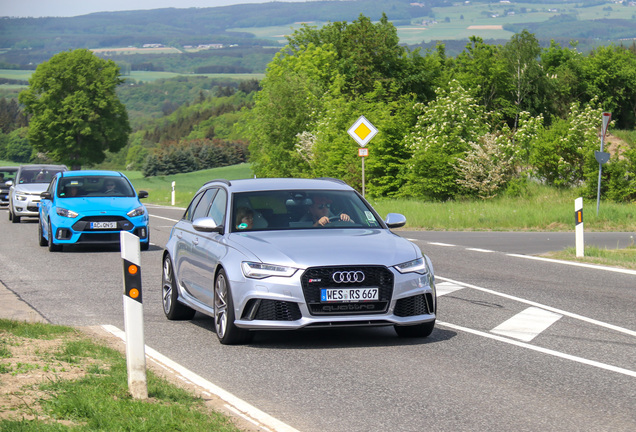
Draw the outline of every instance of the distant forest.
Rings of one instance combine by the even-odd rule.
[[[122,70],[169,71],[180,73],[264,73],[268,63],[282,46],[277,40],[256,38],[253,34],[227,31],[233,28],[253,28],[290,25],[301,22],[326,22],[353,21],[362,13],[374,21],[379,20],[384,12],[395,26],[408,25],[423,17],[434,17],[433,9],[454,6],[450,0],[429,0],[418,2],[407,0],[358,0],[352,1],[275,2],[207,8],[165,9],[97,13],[67,18],[0,18],[0,69],[32,69],[58,52],[77,48],[98,49],[118,47],[141,47],[145,44],[160,44],[181,49],[186,46],[212,43],[225,45],[225,49],[173,54],[133,55],[123,54],[107,56],[123,65]],[[577,40],[579,50],[586,51],[600,43],[630,44],[636,34],[635,8],[626,8],[625,19],[614,20],[604,19],[582,22],[569,15],[558,16],[543,22],[506,25],[505,29],[515,34],[525,29],[536,35],[541,45],[547,48],[552,38],[566,47],[571,40]],[[433,48],[439,43],[444,43],[448,55],[454,56],[463,50],[467,40],[441,40],[409,47]],[[575,3],[561,2],[579,8],[608,4],[608,8],[620,8],[621,4],[600,0],[582,0]],[[522,4],[553,4],[557,2],[540,0],[524,0]],[[486,40],[491,45],[503,44],[506,40]],[[491,1],[473,0],[472,3],[494,3]]]

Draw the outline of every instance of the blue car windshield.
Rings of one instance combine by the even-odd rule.
[[[124,177],[104,176],[75,176],[71,177],[63,177],[59,180],[57,190],[57,196],[61,198],[101,197],[135,197],[135,192],[129,182]]]
[[[239,232],[265,230],[313,229],[348,228],[380,228],[381,224],[376,214],[359,195],[351,191],[309,190],[279,190],[277,191],[266,191],[235,193],[232,200],[232,232]]]

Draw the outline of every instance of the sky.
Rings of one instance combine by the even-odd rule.
[[[200,8],[224,6],[235,4],[258,3],[265,3],[273,0],[0,0],[0,16],[19,17],[68,17],[82,15],[97,12],[106,12],[130,10],[144,10],[174,7],[175,8],[187,8],[196,7]],[[280,1],[304,1],[302,0],[276,0]]]

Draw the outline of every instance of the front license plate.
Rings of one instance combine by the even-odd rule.
[[[379,292],[378,288],[338,288],[334,289],[321,289],[321,302],[347,302],[370,301],[377,301],[379,298]]]
[[[117,227],[117,222],[91,222],[90,224],[90,228],[93,229],[116,229]]]

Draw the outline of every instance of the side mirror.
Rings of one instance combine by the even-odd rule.
[[[223,226],[217,225],[213,218],[207,217],[203,217],[205,218],[200,218],[193,221],[193,227],[196,231],[205,232],[212,232],[223,233]]]
[[[51,200],[51,196],[50,192],[46,191],[41,193],[40,194],[41,199],[46,199]]]
[[[13,186],[13,184],[14,184],[12,180],[8,180],[4,183],[6,187],[7,186]]]
[[[404,226],[406,223],[406,218],[404,215],[396,213],[388,213],[385,222],[389,228],[398,228]]]
[[[149,195],[147,191],[141,190],[138,193],[138,198],[141,199],[149,197],[147,196]]]

